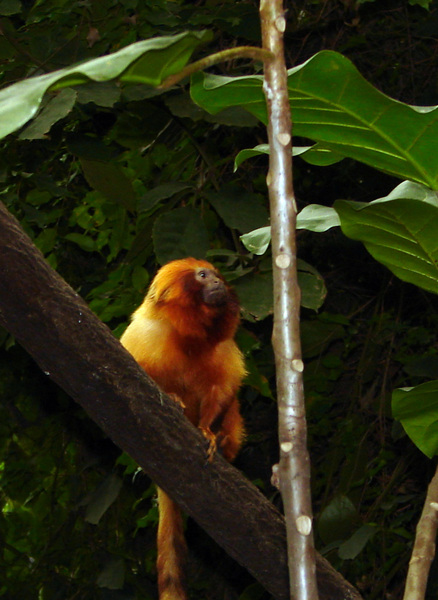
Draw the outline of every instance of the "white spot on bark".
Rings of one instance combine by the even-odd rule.
[[[300,372],[300,373],[304,371],[304,364],[302,360],[300,359],[293,359],[292,362],[292,366],[295,371]]]
[[[275,23],[276,29],[283,34],[286,28],[286,22],[285,18],[281,16],[276,19]]]
[[[276,266],[282,269],[288,268],[291,262],[290,256],[286,253],[282,253],[277,256],[275,260]]]
[[[282,442],[280,446],[281,450],[285,453],[288,453],[292,451],[293,445],[291,442]]]
[[[299,533],[306,536],[310,534],[312,530],[312,521],[309,516],[304,515],[300,515],[296,520],[296,526]]]
[[[286,146],[290,143],[291,139],[291,135],[288,133],[280,133],[276,135],[279,142],[282,146]]]

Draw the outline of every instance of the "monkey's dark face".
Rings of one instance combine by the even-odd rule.
[[[226,285],[220,276],[214,270],[206,268],[200,268],[195,270],[195,280],[201,284],[201,293],[203,301],[207,304],[216,305],[224,304],[227,300],[228,296],[228,290]]]

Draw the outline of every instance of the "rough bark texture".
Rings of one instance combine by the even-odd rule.
[[[285,528],[282,516],[239,472],[218,456],[211,464],[206,462],[206,443],[203,437],[185,418],[176,404],[163,395],[113,336],[108,328],[97,319],[84,302],[50,267],[15,220],[0,202],[0,323],[13,334],[46,373],[86,410],[89,415],[117,445],[131,455],[152,479],[175,499],[235,560],[248,569],[271,594],[280,600],[288,598],[288,583]],[[322,600],[360,599],[360,595],[322,558],[318,557],[318,574]]]

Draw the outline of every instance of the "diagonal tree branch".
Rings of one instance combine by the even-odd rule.
[[[211,464],[205,461],[206,440],[185,418],[175,402],[164,396],[113,336],[107,327],[97,319],[82,300],[47,263],[16,221],[0,202],[0,323],[14,335],[33,357],[45,373],[55,381],[74,399],[83,406],[89,415],[117,445],[131,455],[152,479],[175,499],[229,554],[249,571],[277,600],[286,600],[288,596],[288,576],[286,562],[286,542],[283,518],[267,499],[234,468],[218,455]],[[335,571],[324,558],[318,556],[318,573],[323,591],[322,600],[361,600],[358,592]]]

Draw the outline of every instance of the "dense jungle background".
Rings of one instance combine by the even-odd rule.
[[[0,143],[0,197],[56,270],[84,297],[94,311],[119,337],[160,263],[184,255],[208,256],[235,286],[241,299],[244,320],[237,339],[246,356],[249,374],[240,398],[249,436],[236,465],[280,508],[279,492],[270,485],[271,468],[277,459],[275,383],[274,362],[270,344],[272,303],[270,255],[250,255],[238,236],[269,223],[266,184],[267,158],[248,159],[234,173],[234,160],[239,150],[267,142],[265,130],[256,120],[231,110],[214,118],[192,104],[183,84],[166,94],[141,86],[123,87],[111,82],[81,86],[47,98],[39,119]],[[438,377],[438,303],[434,296],[399,280],[371,257],[360,243],[349,240],[336,227],[324,234],[298,231],[299,257],[318,270],[327,290],[320,309],[302,308],[302,332],[317,549],[370,600],[401,598],[415,527],[434,466],[412,443],[391,416],[391,389]],[[0,333],[0,596],[9,599],[82,599],[122,600],[156,598],[155,564],[156,509],[153,484],[33,362],[5,331]],[[252,0],[140,1],[0,0],[0,69],[2,86],[114,51],[135,41],[192,29],[211,29],[215,36],[205,53],[238,45],[260,45],[258,3]],[[350,58],[365,78],[390,97],[415,105],[438,105],[438,1],[432,0],[298,0],[288,3],[286,40],[287,66],[300,64],[322,49],[335,50]],[[337,198],[368,201],[387,195],[400,181],[348,159],[325,168],[294,158],[294,182],[299,208],[314,203],[331,206]],[[191,597],[214,600],[267,600],[267,594],[189,519]],[[213,72],[232,75],[255,72],[250,60],[241,60],[214,67]],[[431,599],[438,593],[438,570],[433,567],[428,592]]]

